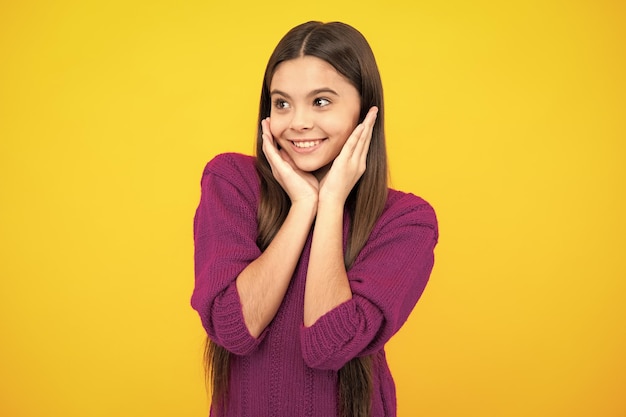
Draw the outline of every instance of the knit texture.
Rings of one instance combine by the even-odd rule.
[[[389,189],[388,201],[366,244],[348,272],[353,298],[330,311],[309,328],[303,325],[304,291],[312,237],[310,233],[281,306],[272,322],[257,339],[250,335],[244,322],[241,302],[234,282],[240,272],[261,253],[256,244],[259,179],[254,166],[254,157],[237,154],[221,154],[207,164],[201,180],[202,195],[194,220],[195,262],[195,286],[191,299],[192,306],[199,314],[203,326],[211,339],[232,353],[229,409],[222,415],[213,417],[331,417],[337,415],[337,371],[352,358],[365,355],[373,355],[373,390],[372,417],[396,417],[395,386],[385,358],[384,345],[402,326],[424,290],[433,266],[434,250],[438,237],[436,216],[430,205],[419,197]],[[350,220],[344,216],[344,243]]]

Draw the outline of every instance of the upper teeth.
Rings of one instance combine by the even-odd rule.
[[[305,148],[312,147],[316,145],[321,141],[318,140],[316,141],[307,141],[293,142],[295,146],[301,148]]]

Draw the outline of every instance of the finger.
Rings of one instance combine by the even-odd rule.
[[[346,141],[338,157],[344,157],[348,158],[352,156],[354,152],[356,146],[365,128],[365,127],[362,123],[357,125]]]
[[[263,151],[269,162],[271,167],[275,168],[277,163],[280,163],[281,158],[274,140],[269,129],[269,117],[261,122],[262,130],[262,136],[263,142],[262,147]]]
[[[378,112],[378,107],[372,107],[366,116],[363,123],[364,128],[354,150],[354,154],[360,157],[364,154],[367,155],[371,141],[373,130],[374,125],[376,121]]]
[[[295,163],[288,153],[283,149],[280,149],[278,152],[284,162],[285,162],[292,167],[291,168],[295,171],[299,171],[299,170],[295,164]]]
[[[279,149],[277,143],[274,139],[269,127],[269,118],[262,120],[263,138],[263,151],[267,158],[275,178],[280,182],[279,177],[282,178],[287,175],[290,175],[294,172],[299,172],[299,170],[290,156],[284,149]]]
[[[363,124],[365,127],[364,131],[362,135],[362,138],[366,138],[371,135],[372,130],[377,118],[378,112],[378,111],[377,107],[372,107],[369,111],[365,118],[363,122]]]
[[[346,141],[340,153],[337,158],[351,158],[355,153],[359,154],[362,153],[364,147],[369,148],[369,143],[371,139],[371,134],[373,126],[375,122],[378,111],[377,107],[373,106],[368,112],[363,122],[357,125]],[[361,142],[361,145],[358,150],[356,149]]]
[[[368,111],[364,119],[363,124],[368,124],[373,125],[376,119],[378,112],[378,107],[374,106],[372,106]]]
[[[262,133],[271,136],[270,123],[270,118],[268,117],[264,119],[261,122]]]
[[[276,148],[271,133],[268,132],[267,128],[267,124],[266,120],[261,121],[262,133],[262,145],[264,153],[267,155],[268,152],[271,152],[271,148]]]
[[[359,134],[354,138],[354,147],[357,147],[362,141],[367,140],[371,135],[372,130],[374,124],[377,117],[378,108],[374,106],[370,108],[363,121],[360,125],[363,127]]]

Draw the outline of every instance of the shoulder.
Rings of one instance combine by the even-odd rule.
[[[229,183],[236,189],[245,194],[258,195],[259,185],[259,178],[256,169],[256,158],[254,157],[237,153],[224,153],[216,156],[207,163],[204,169],[202,177],[202,186],[204,187],[216,181]]]
[[[226,179],[230,178],[234,175],[248,177],[252,177],[256,176],[255,159],[254,157],[237,153],[223,153],[216,156],[206,164],[203,174],[204,175],[212,174],[223,177]]]
[[[438,238],[438,223],[435,211],[431,205],[424,199],[411,193],[404,192],[392,189],[389,189],[386,205],[372,233],[390,230],[390,228],[404,227],[409,226],[420,226],[432,229],[436,241]]]

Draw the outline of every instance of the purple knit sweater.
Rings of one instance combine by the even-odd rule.
[[[437,223],[434,211],[423,199],[391,189],[385,209],[375,226],[367,243],[348,272],[353,298],[330,311],[309,328],[303,326],[303,305],[305,284],[312,234],[308,238],[281,306],[272,322],[258,338],[251,337],[245,326],[235,280],[239,273],[261,253],[256,244],[257,226],[256,212],[259,198],[259,181],[252,157],[236,154],[222,154],[208,163],[203,174],[201,199],[194,220],[195,258],[195,286],[191,301],[211,339],[232,353],[229,392],[229,408],[223,417],[332,417],[337,415],[337,371],[353,357],[372,354],[374,374],[372,417],[396,417],[395,386],[385,358],[384,345],[406,320],[424,290],[434,263],[433,251],[438,238]],[[344,245],[349,223],[346,215],[344,226]]]

